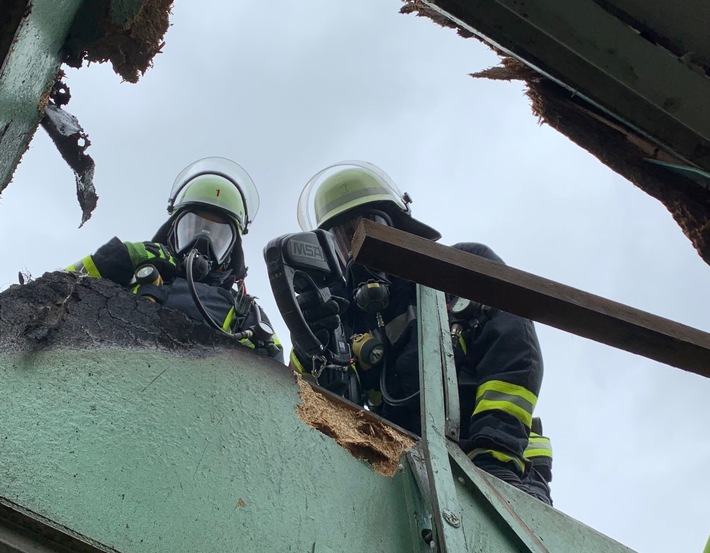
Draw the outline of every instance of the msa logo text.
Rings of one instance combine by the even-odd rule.
[[[321,247],[308,242],[293,239],[289,241],[290,251],[292,256],[311,258],[312,259],[322,261],[326,261]]]

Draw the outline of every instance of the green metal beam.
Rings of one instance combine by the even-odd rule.
[[[462,514],[454,485],[446,447],[447,406],[444,393],[445,389],[456,390],[455,383],[450,387],[444,385],[444,372],[448,365],[453,365],[453,354],[443,293],[418,285],[417,290],[419,357],[420,402],[422,417],[422,443],[430,490],[430,494],[440,552],[445,553],[454,553],[468,550],[462,524]],[[458,418],[458,406],[455,405],[456,414]],[[455,370],[447,373],[455,375]]]
[[[562,85],[654,142],[675,153],[689,163],[708,170],[710,164],[710,78],[664,49],[648,41],[635,30],[606,11],[592,0],[422,0],[423,4]]]
[[[60,51],[75,16],[84,0],[52,0],[31,2],[31,8],[20,21],[14,39],[0,68],[0,194],[10,182],[15,169],[33,137],[44,111],[48,92],[54,81],[61,64]]]
[[[447,369],[454,364],[444,293],[417,284],[418,329],[420,358],[419,365],[422,417],[422,443],[409,455],[410,465],[431,506],[430,510],[436,523],[436,551],[447,552],[480,551],[542,553],[577,551],[612,552],[627,552],[631,550],[591,530],[580,532],[575,521],[534,498],[476,468],[456,443],[445,436],[447,406],[444,400],[444,379],[451,375],[453,389],[457,389],[455,372]],[[416,454],[421,447],[422,455]]]

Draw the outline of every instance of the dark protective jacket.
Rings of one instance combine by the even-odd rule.
[[[127,287],[137,294],[168,308],[179,310],[192,319],[207,324],[192,298],[184,270],[166,246],[154,243],[125,243],[115,237],[92,254],[71,266],[67,270],[86,274],[91,277],[106,278]],[[209,274],[205,281],[195,283],[196,291],[203,305],[214,321],[221,325],[224,331],[232,333],[242,332],[260,321],[270,325],[268,317],[252,296],[245,293],[241,282],[229,287],[219,284],[223,281],[218,274]],[[283,348],[275,335],[273,343],[266,343],[255,338],[239,340],[241,344],[283,362]],[[131,284],[136,268],[145,263],[155,264],[161,274],[162,284]]]
[[[548,483],[551,478],[551,451],[549,440],[541,435],[541,429],[531,434],[533,415],[543,376],[543,362],[540,347],[532,321],[504,312],[480,306],[474,318],[463,322],[464,329],[454,348],[458,379],[461,423],[460,446],[478,466],[550,503]],[[421,434],[420,421],[418,340],[416,314],[416,283],[389,275],[380,275],[389,283],[389,304],[381,313],[385,325],[386,345],[384,361],[366,370],[356,361],[359,377],[372,410],[398,425],[417,434]],[[367,314],[356,306],[353,300],[353,290],[368,277],[366,269],[350,264],[347,271],[348,282],[347,289],[331,291],[336,295],[342,295],[351,302],[341,317],[347,337],[367,332],[377,333],[376,316]],[[478,243],[459,243],[455,248],[502,263],[502,259],[486,246]],[[389,397],[396,399],[412,397],[406,404],[394,406],[381,399],[380,376],[385,370],[385,387]],[[531,478],[536,481],[533,490],[523,482]],[[353,279],[353,273],[364,272]]]

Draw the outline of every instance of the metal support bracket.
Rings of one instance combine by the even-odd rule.
[[[452,418],[451,413],[447,416],[446,410],[455,407],[456,416],[448,430],[458,426],[458,402],[455,371],[447,374],[447,385],[444,384],[444,367],[454,364],[448,328],[444,294],[417,284],[420,391],[422,422],[422,443],[424,450],[436,530],[436,536],[440,552],[447,553],[467,551],[466,540],[463,528],[462,512],[459,506],[446,444],[447,420]]]

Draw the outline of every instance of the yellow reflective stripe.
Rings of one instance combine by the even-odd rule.
[[[290,362],[297,371],[302,374],[304,373],[304,368],[300,361],[296,355],[293,349],[292,348],[290,355]]]
[[[247,347],[252,348],[256,348],[255,344],[251,342],[248,338],[245,338],[241,340],[240,339],[239,343]]]
[[[524,456],[529,459],[535,457],[546,457],[553,458],[553,453],[550,440],[547,437],[541,436],[535,433],[531,433],[528,445],[524,452]]]
[[[504,463],[509,462],[513,463],[520,474],[524,473],[525,467],[525,463],[520,458],[495,450],[478,448],[480,449],[475,449],[468,453],[468,457],[473,460],[476,457],[485,454],[489,454],[497,460]]]
[[[228,313],[223,323],[222,328],[225,332],[228,332],[234,319],[235,315],[235,309],[233,306]]]
[[[73,264],[68,266],[65,270],[69,272],[73,272],[92,277],[97,278],[102,278],[102,276],[96,267],[93,260],[92,256],[88,256]]]
[[[98,278],[102,278],[102,276],[97,268],[94,263],[92,256],[89,255],[81,260],[81,262],[86,270],[86,274],[91,277]]]
[[[546,457],[553,458],[552,451],[547,449],[525,449],[524,454],[525,458],[530,459],[540,457]]]
[[[519,420],[529,429],[532,423],[532,414],[538,398],[532,392],[521,386],[498,380],[491,380],[479,386],[476,396],[476,404],[473,415],[492,410],[499,410],[511,414]]]
[[[504,394],[518,396],[525,400],[534,406],[537,401],[536,395],[529,390],[521,386],[508,382],[497,380],[491,380],[479,385],[477,392],[477,398],[480,398],[486,391],[490,390]]]
[[[381,392],[376,390],[367,390],[367,396],[368,402],[374,406],[378,406],[382,404],[382,400],[383,400]]]
[[[467,345],[465,340],[462,335],[459,335],[458,340],[460,346],[465,356],[467,353]]]

